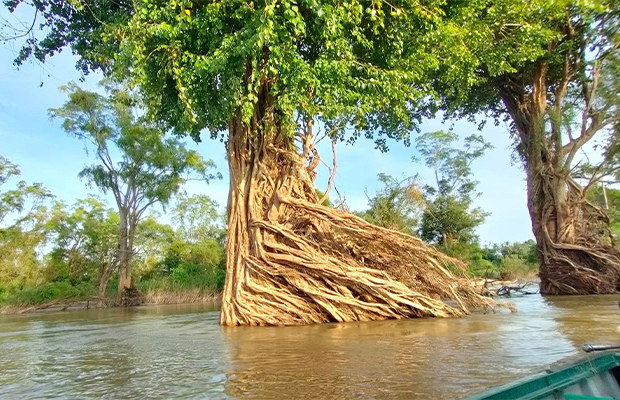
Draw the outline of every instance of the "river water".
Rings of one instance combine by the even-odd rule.
[[[225,328],[218,326],[217,305],[184,305],[152,306],[127,309],[85,310],[0,316],[0,399],[64,398],[153,399],[189,398],[288,399],[455,399],[542,369],[552,363],[579,354],[582,342],[620,343],[620,313],[617,296],[541,298],[538,294],[510,299],[518,309],[518,313],[475,314],[461,319],[432,319],[336,324],[275,328]]]

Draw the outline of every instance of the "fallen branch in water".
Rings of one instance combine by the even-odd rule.
[[[528,281],[523,283],[511,285],[503,285],[498,288],[495,292],[495,296],[503,296],[508,297],[512,295],[513,293],[517,293],[523,295],[530,295],[539,293],[539,288],[534,291],[524,290],[529,286],[535,285],[537,282]]]

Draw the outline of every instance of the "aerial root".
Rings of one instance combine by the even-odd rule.
[[[293,223],[288,226],[269,221],[251,220],[250,228],[257,232],[257,250],[254,255],[248,255],[243,259],[246,273],[242,290],[238,292],[235,308],[240,320],[249,325],[285,325],[330,322],[363,321],[425,317],[465,316],[469,311],[466,304],[481,307],[492,308],[494,303],[488,298],[481,296],[469,280],[456,277],[448,268],[449,263],[456,268],[464,267],[459,261],[446,256],[416,238],[394,231],[374,226],[349,213],[302,200],[291,198],[280,198],[281,202],[290,206],[292,212],[305,218],[305,224],[298,218],[292,218]],[[295,229],[308,224],[310,219],[316,219],[313,234],[299,234]],[[315,230],[317,226],[322,226],[320,231]]]
[[[373,225],[346,211],[321,205],[314,187],[312,167],[316,160],[308,167],[305,158],[287,146],[268,145],[254,137],[257,142],[252,144],[250,153],[260,149],[255,157],[243,154],[248,142],[240,140],[229,144],[229,161],[231,165],[232,187],[229,203],[229,232],[227,246],[227,276],[220,319],[222,325],[290,325],[332,322],[363,321],[425,317],[446,317],[467,315],[470,307],[493,308],[495,304],[490,298],[483,296],[473,282],[464,277],[465,265],[460,261],[447,256],[415,237]]]

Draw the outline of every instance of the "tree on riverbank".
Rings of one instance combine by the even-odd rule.
[[[70,210],[62,203],[57,204],[51,211],[49,224],[50,228],[48,236],[53,247],[47,258],[45,268],[47,281],[55,282],[66,281],[75,286],[83,282],[89,283],[98,281],[98,295],[100,304],[104,303],[109,276],[115,271],[119,261],[118,246],[118,240],[120,220],[119,215],[100,200],[92,197],[77,201]]]
[[[489,302],[444,268],[445,263],[461,264],[412,237],[369,224],[354,215],[320,205],[313,183],[318,156],[313,146],[317,125],[333,138],[353,141],[361,135],[376,136],[377,147],[385,150],[386,138],[406,139],[421,117],[418,106],[427,96],[426,83],[419,80],[421,66],[435,62],[428,59],[426,32],[439,22],[440,10],[432,3],[409,2],[398,6],[380,2],[348,3],[314,2],[299,4],[290,1],[266,2],[157,3],[148,1],[113,7],[127,18],[108,12],[98,15],[108,1],[92,1],[85,7],[54,0],[36,3],[50,28],[48,39],[34,44],[35,55],[41,59],[69,44],[81,58],[81,66],[104,67],[115,76],[130,75],[146,96],[150,118],[197,138],[205,127],[212,136],[226,141],[231,183],[228,212],[227,274],[221,317],[222,325],[288,324],[411,317],[461,315],[467,312],[466,301],[480,306]],[[454,307],[437,298],[454,299]]]
[[[360,217],[373,224],[390,229],[399,231],[411,235],[415,234],[418,228],[419,216],[423,207],[423,201],[422,194],[414,178],[407,178],[400,180],[388,175],[380,173],[377,178],[385,186],[371,197],[367,193],[369,209],[365,211],[356,213]]]
[[[100,293],[100,278],[111,265],[118,265],[118,240],[119,214],[101,199],[89,197],[76,201],[71,207],[59,202],[47,207],[37,206],[37,230],[24,232],[20,235],[4,235],[4,224],[0,229],[0,297],[0,311],[6,307],[19,310],[23,308],[40,307],[59,302],[67,303],[97,299],[100,304],[115,304],[116,290]],[[132,280],[142,293],[146,302],[156,303],[193,302],[211,300],[223,289],[224,277],[224,246],[221,239],[221,230],[213,229],[221,223],[221,215],[215,211],[216,204],[205,196],[184,197],[171,213],[176,214],[178,208],[188,209],[183,203],[206,205],[200,209],[209,211],[198,219],[192,219],[193,231],[201,234],[186,236],[187,230],[182,227],[176,229],[157,220],[155,215],[151,214],[142,220],[135,234],[132,262]],[[113,268],[112,281],[118,281],[118,268]],[[24,217],[26,213],[11,215]],[[28,206],[35,203],[28,200]]]
[[[38,260],[38,252],[45,243],[47,238],[48,202],[53,199],[53,195],[39,183],[30,184],[23,180],[19,181],[12,185],[11,179],[20,176],[19,167],[0,155],[0,293],[13,287],[21,287],[25,282],[40,279],[41,275]]]
[[[456,244],[470,244],[478,241],[474,230],[483,223],[488,214],[478,207],[472,208],[473,200],[480,194],[475,191],[478,182],[474,180],[470,165],[484,154],[492,146],[479,135],[470,135],[464,139],[463,148],[457,147],[458,135],[452,132],[437,131],[423,134],[416,139],[416,146],[425,165],[432,170],[435,180],[433,184],[428,184],[424,186],[425,205],[421,220],[420,233],[421,237],[428,242],[439,245],[444,251],[450,251]]]
[[[179,190],[184,182],[192,177],[207,180],[214,177],[207,172],[215,165],[210,161],[205,161],[197,152],[187,149],[179,140],[165,137],[164,132],[154,124],[149,124],[136,117],[137,109],[137,99],[126,91],[111,88],[109,97],[82,90],[74,83],[62,89],[68,94],[69,100],[60,108],[50,110],[51,116],[62,120],[63,130],[84,142],[87,154],[93,153],[97,163],[84,168],[79,175],[90,184],[94,184],[104,193],[112,193],[117,207],[119,220],[116,263],[106,263],[100,276],[99,295],[104,298],[108,280],[118,267],[119,274],[118,295],[122,303],[135,303],[135,290],[131,276],[131,261],[133,256],[135,233],[146,211],[156,204],[166,205]]]
[[[436,88],[443,100],[439,105],[448,115],[459,117],[472,117],[480,113],[509,121],[517,155],[522,161],[526,172],[529,210],[536,239],[540,266],[541,292],[545,294],[588,294],[616,292],[620,286],[620,255],[614,246],[608,229],[609,221],[605,211],[588,200],[587,193],[594,183],[612,170],[619,151],[616,137],[620,123],[620,88],[618,74],[620,59],[618,30],[620,14],[620,3],[616,1],[508,1],[448,2],[443,7],[447,17],[435,48],[442,52],[445,64],[433,72]],[[597,172],[589,183],[580,184],[573,175],[579,152],[596,137],[603,138],[610,138],[604,146],[602,163],[592,167]]]

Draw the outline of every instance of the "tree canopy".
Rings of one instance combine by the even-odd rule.
[[[424,185],[425,206],[420,225],[420,236],[428,242],[438,244],[447,249],[458,243],[470,243],[476,241],[475,229],[482,223],[489,214],[478,207],[472,208],[473,201],[481,194],[475,191],[478,182],[474,180],[471,165],[474,161],[482,156],[492,146],[479,135],[470,135],[463,139],[462,149],[458,144],[458,135],[453,132],[436,131],[423,134],[416,139],[416,145],[425,165],[433,171],[434,183]]]
[[[419,33],[432,29],[442,14],[440,1],[390,3],[379,1],[357,1],[346,3],[327,1],[219,1],[204,3],[187,2],[162,3],[143,1],[132,3],[95,0],[84,5],[54,0],[44,0],[33,4],[46,29],[44,38],[39,40],[36,35],[27,41],[17,63],[31,56],[43,60],[68,46],[81,58],[77,66],[85,71],[101,68],[117,77],[129,77],[140,86],[147,99],[151,116],[182,132],[188,132],[197,138],[204,127],[214,137],[226,130],[230,120],[240,108],[248,123],[262,85],[269,84],[271,94],[278,100],[274,103],[278,125],[293,136],[299,115],[320,120],[333,135],[345,127],[353,128],[351,141],[363,134],[369,137],[377,135],[377,145],[385,149],[385,137],[406,138],[424,114],[420,105],[428,87],[421,79],[423,70],[434,62],[428,48],[428,39]],[[23,3],[18,0],[5,0],[11,11]]]
[[[166,205],[179,191],[182,184],[193,177],[207,181],[216,177],[208,171],[215,166],[212,161],[203,159],[196,151],[187,149],[177,138],[165,137],[165,132],[156,124],[148,123],[136,115],[139,110],[138,98],[129,91],[111,87],[109,97],[80,89],[77,85],[72,84],[62,89],[68,93],[69,100],[60,108],[49,110],[52,116],[63,120],[63,130],[85,142],[86,150],[94,153],[97,163],[84,168],[79,175],[87,180],[89,184],[94,184],[105,193],[111,192],[116,203],[120,220],[118,242],[118,263],[121,273],[118,290],[121,295],[132,288],[130,269],[135,233],[146,211],[156,204]],[[117,265],[108,263],[100,283],[100,297],[104,296],[108,279]]]

